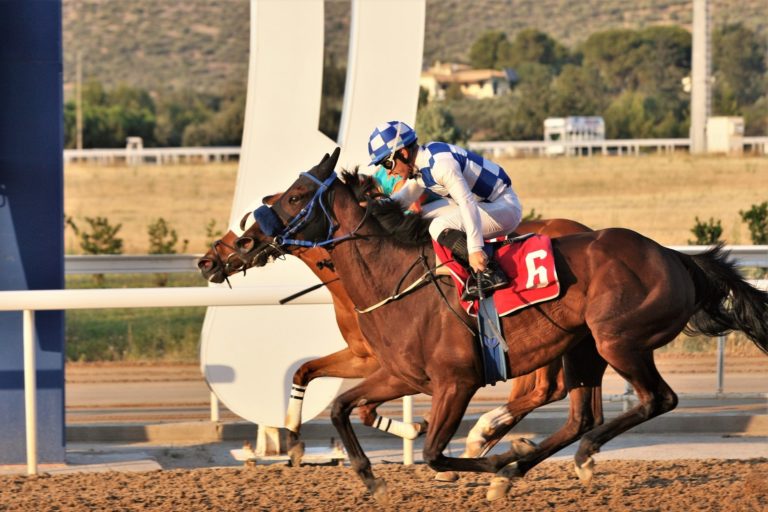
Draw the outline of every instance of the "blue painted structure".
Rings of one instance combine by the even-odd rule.
[[[63,116],[61,0],[1,0],[0,5],[0,290],[64,288],[63,212]],[[64,312],[37,312],[38,451],[40,462],[63,462],[65,453],[64,410]],[[4,311],[0,316],[0,456],[0,464],[21,464],[26,462],[22,330],[22,313]]]

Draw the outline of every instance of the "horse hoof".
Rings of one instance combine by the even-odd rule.
[[[496,476],[501,478],[505,478],[510,481],[513,478],[522,478],[523,475],[519,468],[518,464],[516,461],[509,464],[497,472]]]
[[[511,483],[509,478],[502,476],[496,476],[491,479],[491,482],[487,492],[486,499],[491,502],[498,500],[505,497],[511,486]]]
[[[534,442],[529,439],[525,438],[520,438],[511,441],[510,449],[513,450],[516,455],[521,458],[526,456],[532,453],[538,449],[538,445]]]
[[[389,498],[387,490],[387,486],[385,480],[380,478],[375,478],[371,488],[371,493],[375,501],[380,505],[384,507],[389,506]]]
[[[451,471],[447,471],[443,472],[438,472],[435,476],[435,481],[446,482],[454,482],[458,480],[459,476],[457,472]]]
[[[295,444],[286,451],[290,458],[290,462],[292,467],[299,467],[302,459],[305,452],[305,442],[301,441]]]
[[[593,470],[595,463],[593,457],[588,457],[585,461],[581,466],[576,462],[574,464],[574,468],[577,476],[584,484],[588,484],[592,480],[593,474]]]

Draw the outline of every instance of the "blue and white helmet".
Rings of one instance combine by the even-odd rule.
[[[396,151],[409,145],[417,140],[417,136],[416,131],[404,122],[396,121],[391,121],[379,125],[374,130],[369,138],[368,149],[371,160],[370,165],[377,165]]]

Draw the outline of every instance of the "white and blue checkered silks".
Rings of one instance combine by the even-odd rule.
[[[368,149],[371,160],[370,165],[376,165],[396,151],[411,144],[417,140],[417,135],[415,130],[405,123],[397,121],[391,121],[379,125],[375,128],[369,138]]]
[[[471,192],[483,200],[494,201],[507,187],[511,187],[511,181],[503,168],[491,161],[484,158],[476,153],[454,145],[441,142],[430,142],[420,148],[419,157],[417,163],[427,163],[419,169],[424,185],[428,188],[439,186],[432,175],[432,169],[439,160],[449,158],[456,160],[461,168],[463,177],[466,181]]]

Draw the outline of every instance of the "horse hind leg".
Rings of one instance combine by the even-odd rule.
[[[624,353],[609,351],[602,354],[614,369],[633,386],[638,402],[635,407],[611,420],[589,431],[583,436],[575,457],[575,469],[582,482],[589,482],[593,476],[592,469],[594,462],[591,456],[599,451],[601,446],[618,435],[644,422],[674,409],[678,402],[677,396],[659,374],[652,357],[652,351]]]
[[[469,432],[462,458],[474,458],[483,457],[517,424],[529,413],[539,407],[562,399],[567,395],[563,378],[561,360],[557,359],[548,365],[539,369],[532,373],[513,379],[510,393],[507,403],[482,415]],[[518,439],[511,442],[521,456],[535,449],[535,444],[527,439]],[[456,481],[459,477],[458,473],[452,472],[438,472],[434,478],[439,481]]]
[[[596,351],[594,340],[590,336],[564,355],[562,376],[569,393],[570,408],[568,420],[565,425],[538,445],[521,452],[519,447],[513,447],[506,455],[513,454],[516,458],[498,472],[486,497],[491,501],[503,497],[511,485],[511,478],[522,478],[528,471],[553,454],[577,440],[580,436],[603,422],[602,395],[601,385],[606,363]]]

